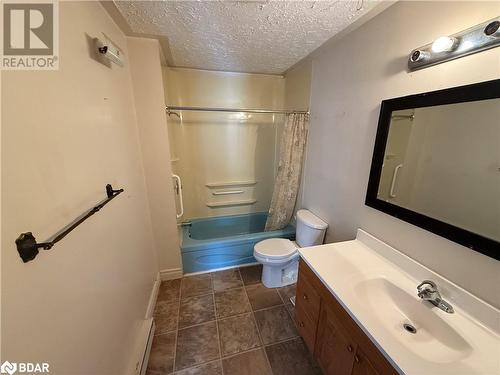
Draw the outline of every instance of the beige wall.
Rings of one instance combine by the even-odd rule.
[[[172,272],[180,272],[181,266],[179,240],[177,231],[174,193],[171,175],[169,136],[167,128],[167,117],[165,111],[165,96],[162,81],[162,70],[160,64],[160,53],[158,41],[153,39],[133,38],[127,38],[129,51],[129,58],[136,109],[140,141],[142,149],[144,168],[154,241],[160,270],[168,270]]]
[[[261,114],[190,112],[184,110],[181,120],[172,115],[168,121],[172,147],[171,152],[174,173],[179,174],[183,181],[185,220],[195,217],[206,217],[264,211],[268,210],[273,189],[278,140],[278,124],[283,122],[285,116]],[[168,68],[164,72],[168,104],[201,107],[250,108],[282,108],[284,96],[284,80],[281,76],[219,72],[188,69]],[[207,188],[207,183],[256,181],[256,185]],[[250,200],[257,200],[255,204],[213,208],[207,207],[207,203],[226,203]],[[214,196],[213,192],[223,190],[243,190],[241,194]]]
[[[326,45],[313,56],[313,71],[311,101],[312,116],[307,157],[305,194],[303,203],[329,222],[327,241],[354,239],[358,227],[365,229],[468,290],[496,306],[500,306],[500,270],[499,262],[421,229],[365,206],[364,202],[381,100],[394,97],[499,78],[500,72],[500,54],[497,48],[411,73],[406,72],[407,55],[412,49],[430,42],[439,36],[454,33],[496,16],[500,13],[500,2],[410,2],[405,1],[397,3],[343,38]],[[418,20],[418,27],[409,27],[408,20]]]
[[[312,68],[312,59],[307,59],[285,73],[285,108],[291,110],[308,110],[310,103]]]
[[[129,56],[126,39],[97,2],[60,2],[60,69],[56,71],[14,71],[2,73],[2,297],[2,358],[12,361],[49,362],[51,374],[98,374],[109,375],[125,373],[133,357],[132,350],[145,314],[152,287],[158,268],[153,246],[150,218],[139,143],[133,92],[128,60],[123,68],[113,65],[111,69],[93,60],[89,55],[88,37],[100,36],[103,31],[124,50],[125,60]],[[124,188],[125,192],[66,237],[51,250],[41,252],[34,261],[23,264],[13,242],[21,232],[32,231],[40,242],[45,240],[77,216],[105,197],[104,185],[111,182],[115,188]]]
[[[312,73],[312,59],[306,57],[306,59],[285,73],[285,108],[289,110],[309,110],[310,106],[311,83]],[[306,152],[303,160],[301,180],[297,196],[297,200],[295,208],[295,212],[303,206],[303,198],[305,181],[304,180],[305,176],[304,172],[307,154],[307,143],[306,145]],[[278,135],[280,136],[283,129],[282,123],[278,125]]]

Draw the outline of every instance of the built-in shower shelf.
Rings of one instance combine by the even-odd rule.
[[[232,186],[249,186],[257,184],[257,181],[253,180],[249,181],[237,181],[223,182],[211,183],[207,183],[205,186],[209,188],[223,187]]]
[[[248,200],[231,201],[225,202],[208,202],[206,203],[207,207],[213,208],[226,207],[234,206],[249,205],[255,204],[258,200],[252,199]]]
[[[212,193],[212,195],[218,196],[223,195],[243,194],[245,190],[214,190]]]

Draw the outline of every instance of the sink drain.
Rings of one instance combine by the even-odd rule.
[[[406,323],[404,325],[403,323],[403,328],[408,332],[414,334],[416,334],[417,330],[413,325]]]

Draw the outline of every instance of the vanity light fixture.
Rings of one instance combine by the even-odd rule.
[[[446,36],[442,36],[444,37],[440,37],[433,42],[431,48],[433,53],[448,52],[454,50],[457,46],[458,42],[457,38]]]
[[[408,64],[409,71],[417,70],[461,57],[492,48],[500,46],[500,16],[465,30],[449,36],[442,36],[438,38],[433,42],[413,50],[409,55]]]

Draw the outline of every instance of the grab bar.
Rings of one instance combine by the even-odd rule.
[[[225,195],[240,194],[245,192],[242,190],[227,190],[221,191],[215,190],[217,191],[212,192],[212,194],[217,196],[220,195]]]
[[[254,185],[258,183],[258,181],[253,180],[251,181],[238,181],[222,182],[206,183],[205,187],[212,188],[228,187],[239,186],[249,186]]]
[[[175,174],[172,175],[172,176],[176,181],[176,191],[179,196],[180,213],[178,215],[176,212],[176,217],[178,218],[182,217],[184,213],[183,202],[182,187],[181,180],[179,176]]]
[[[403,164],[400,164],[396,166],[394,170],[391,185],[389,195],[391,198],[395,198],[396,196],[395,191],[394,193],[396,181],[399,170],[403,167]]]
[[[247,200],[232,201],[224,202],[208,202],[207,201],[206,206],[212,208],[226,207],[235,206],[248,205],[252,205],[256,203],[258,201],[255,199],[251,199]]]
[[[106,184],[106,190],[107,198],[99,204],[95,206],[85,214],[75,220],[54,236],[52,240],[41,243],[37,243],[35,238],[31,232],[22,233],[15,241],[18,252],[24,263],[35,259],[39,252],[39,248],[46,250],[50,250],[53,246],[67,235],[87,219],[96,213],[108,203],[122,192],[125,191],[122,189],[114,190],[110,184]]]

